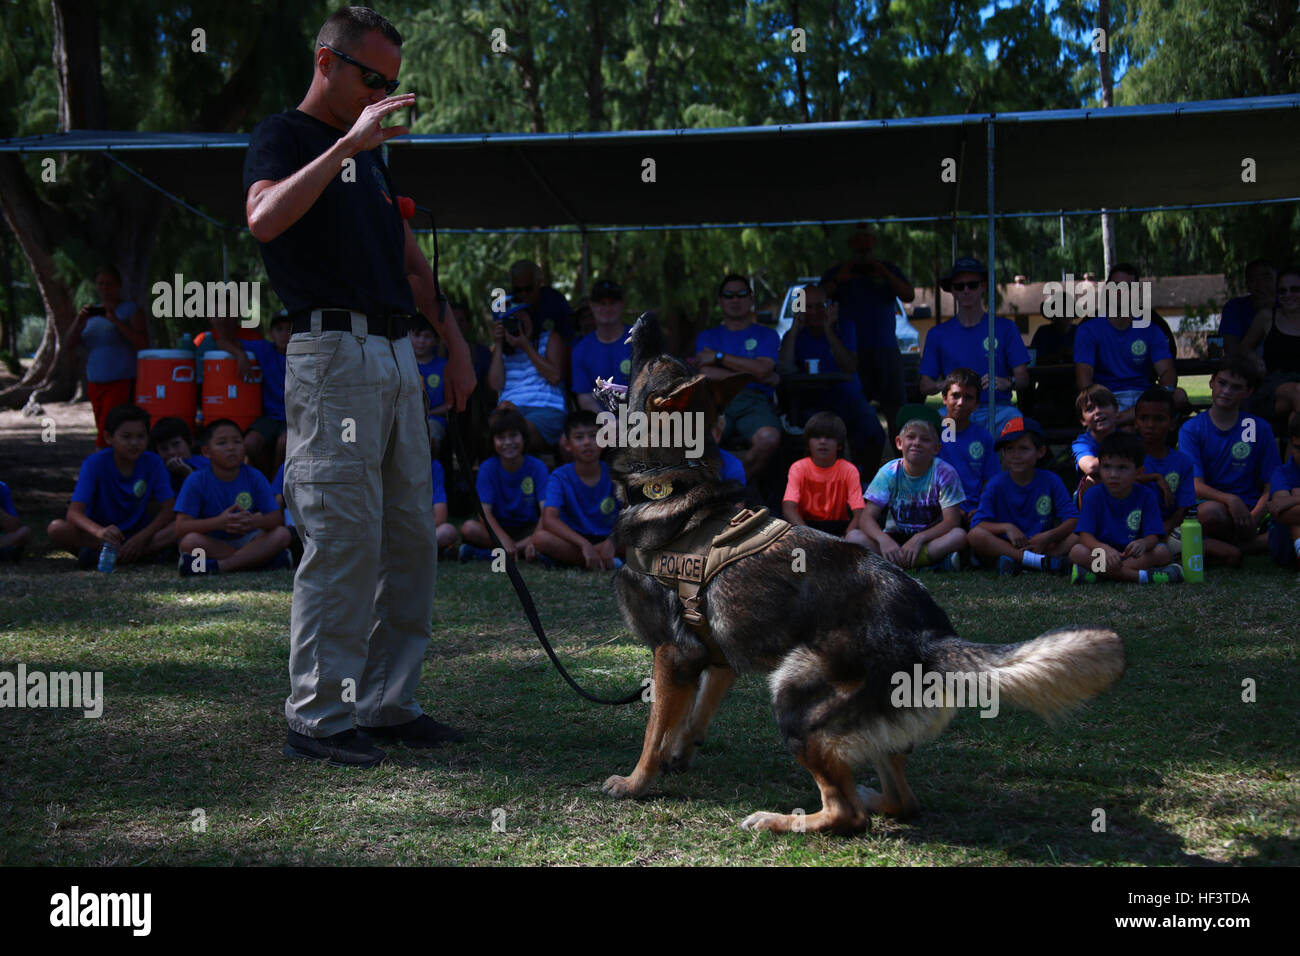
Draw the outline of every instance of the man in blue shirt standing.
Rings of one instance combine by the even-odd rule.
[[[592,395],[596,378],[612,379],[615,384],[628,386],[631,366],[631,345],[627,340],[627,330],[623,320],[624,304],[623,291],[616,282],[601,279],[593,288],[590,299],[592,312],[596,320],[596,329],[578,341],[573,350],[571,358],[571,387],[578,406],[598,414],[604,410]]]
[[[397,195],[378,147],[407,128],[381,126],[385,116],[416,103],[413,94],[392,97],[401,63],[401,36],[385,18],[364,7],[344,7],[331,16],[318,34],[310,89],[298,108],[266,118],[252,132],[243,175],[249,231],[259,242],[269,278],[291,319],[285,398],[288,433],[284,479],[285,500],[305,547],[295,579],[291,616],[287,756],[322,760],[336,765],[375,766],[386,757],[373,741],[428,747],[462,736],[423,713],[415,698],[430,631],[437,549],[432,507],[432,480],[422,384],[405,320],[418,308],[447,345],[446,395],[461,410],[475,383],[464,338],[437,303],[433,275],[397,205]]]
[[[899,410],[906,402],[902,362],[895,331],[896,298],[906,303],[914,300],[915,292],[912,283],[894,263],[874,258],[875,238],[869,224],[858,223],[848,242],[852,255],[851,259],[837,263],[822,276],[819,283],[838,306],[838,317],[854,324],[857,338],[858,374],[866,399],[878,401],[891,428]]]

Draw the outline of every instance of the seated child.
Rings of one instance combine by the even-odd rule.
[[[1212,403],[1209,409],[1187,421],[1179,431],[1179,448],[1193,461],[1198,518],[1203,528],[1206,556],[1219,558],[1232,566],[1239,564],[1241,552],[1260,552],[1267,549],[1268,535],[1259,529],[1266,517],[1269,495],[1268,482],[1281,463],[1272,427],[1262,418],[1248,414],[1249,396],[1259,380],[1253,363],[1246,357],[1236,353],[1222,359],[1210,381]]]
[[[964,528],[969,528],[972,516],[979,504],[982,492],[990,480],[1001,471],[997,455],[993,453],[995,442],[987,430],[971,422],[971,416],[978,405],[981,392],[981,377],[971,369],[959,368],[949,373],[941,383],[940,392],[949,421],[945,420],[941,428],[940,458],[952,466],[960,477],[965,496],[960,505]]]
[[[476,488],[487,521],[505,550],[515,559],[535,560],[536,555],[534,536],[539,521],[548,479],[547,466],[538,458],[524,454],[527,426],[522,414],[513,408],[497,408],[489,418],[489,426],[496,455],[484,461],[478,468]],[[493,544],[487,529],[475,519],[469,519],[461,526],[460,533],[464,542],[459,551],[460,560],[491,560]]]
[[[805,423],[803,434],[809,455],[790,466],[783,504],[784,518],[794,525],[806,525],[857,544],[868,545],[867,536],[857,527],[864,508],[860,474],[856,466],[841,457],[846,443],[847,427],[835,413],[822,411],[815,414]]]
[[[282,515],[266,478],[258,470],[244,463],[243,435],[236,422],[220,418],[205,426],[200,437],[202,452],[211,460],[211,467],[194,473],[186,480],[176,501],[176,535],[181,551],[178,572],[183,576],[243,570],[288,568],[289,531],[283,526]]]
[[[304,548],[302,541],[297,531],[290,511],[287,506],[284,495],[284,464],[282,461],[271,483],[271,490],[277,505],[281,510],[285,528],[290,534],[289,550],[295,567],[301,562],[303,556]]]
[[[1084,430],[1073,442],[1072,449],[1076,464],[1081,477],[1076,493],[1076,501],[1080,503],[1084,492],[1099,483],[1100,460],[1096,454],[1101,441],[1115,430],[1119,411],[1117,400],[1111,391],[1104,386],[1095,384],[1079,392],[1075,404]]]
[[[619,509],[609,467],[600,457],[600,448],[596,439],[598,428],[595,414],[587,410],[580,410],[569,415],[565,423],[562,440],[573,461],[554,470],[548,481],[540,525],[533,537],[537,553],[560,564],[595,569],[609,569],[623,566],[611,536]]]
[[[952,467],[938,458],[940,420],[935,410],[918,405],[907,405],[897,416],[898,435],[894,443],[902,456],[883,465],[864,492],[865,508],[858,525],[868,538],[867,549],[904,568],[934,567],[938,570],[960,570],[959,552],[967,549],[966,532],[962,529],[960,504],[965,495],[958,475]],[[882,516],[886,519],[883,529],[880,523]]]
[[[260,338],[241,342],[242,346],[256,358],[260,369],[263,413],[250,427],[243,438],[248,462],[261,471],[264,477],[271,476],[284,461],[286,452],[287,430],[285,403],[285,386],[287,363],[287,348],[292,333],[291,320],[286,313],[281,312],[272,318],[269,330],[269,340]]]
[[[1153,386],[1141,394],[1134,406],[1136,431],[1144,443],[1145,457],[1142,474],[1138,476],[1138,482],[1151,482],[1160,494],[1164,532],[1172,556],[1177,557],[1181,552],[1181,537],[1176,533],[1187,514],[1196,504],[1193,463],[1183,452],[1167,447],[1168,435],[1176,413],[1175,396],[1162,386]]]
[[[995,443],[1004,470],[992,478],[982,493],[979,507],[973,516],[969,539],[970,548],[989,565],[995,562],[999,576],[1017,574],[1022,567],[1062,574],[1067,566],[1065,559],[1079,539],[1073,531],[1080,513],[1061,479],[1055,473],[1036,467],[1046,449],[1046,440],[1038,424],[1028,419],[1010,422]]]
[[[1104,438],[1097,452],[1101,462],[1099,484],[1085,492],[1076,529],[1079,540],[1070,551],[1071,579],[1074,583],[1095,582],[1099,576],[1113,580],[1144,583],[1180,583],[1183,579],[1180,565],[1171,562],[1171,554],[1162,540],[1163,527],[1159,497],[1156,491],[1136,481],[1146,455],[1142,440],[1131,432],[1116,432]]]
[[[1273,472],[1270,483],[1269,511],[1274,520],[1269,530],[1269,550],[1274,562],[1287,569],[1300,569],[1300,412],[1294,412],[1288,420],[1288,453],[1290,460]]]
[[[436,531],[436,538],[440,556],[452,549],[456,542],[458,535],[456,527],[448,521],[448,499],[446,490],[444,469],[437,456],[438,443],[431,439],[432,475],[432,502]]]
[[[5,482],[0,481],[0,561],[19,561],[31,539],[32,533],[30,528],[22,524],[14,507],[8,486]]]
[[[118,548],[118,564],[130,564],[169,548],[175,541],[172,505],[174,498],[167,470],[160,456],[146,450],[150,417],[146,410],[130,404],[114,407],[104,419],[109,446],[93,454],[83,462],[65,519],[53,519],[46,531],[53,545],[76,554],[80,568],[95,568],[104,543]],[[157,505],[157,513],[150,517],[151,501]]]
[[[445,436],[450,403],[446,401],[443,379],[447,359],[437,353],[437,335],[427,320],[420,318],[408,329],[408,337],[413,348],[428,401],[428,415],[430,438],[440,444]]]
[[[173,491],[178,492],[185,479],[195,470],[209,467],[210,463],[204,456],[192,454],[190,429],[184,420],[174,417],[168,417],[159,420],[152,428],[149,438],[150,448],[162,458],[170,476]]]

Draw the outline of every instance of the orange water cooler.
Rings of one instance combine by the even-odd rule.
[[[244,431],[262,415],[261,373],[254,356],[247,352],[251,363],[255,382],[245,382],[240,378],[237,361],[231,353],[213,349],[203,354],[203,378],[202,421],[209,422],[224,418],[235,421]]]
[[[174,349],[142,350],[137,353],[136,404],[150,413],[150,428],[163,418],[176,417],[191,425],[195,420],[197,404],[197,386],[195,382],[195,361],[193,351]]]

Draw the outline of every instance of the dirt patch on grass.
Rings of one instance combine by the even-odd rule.
[[[82,462],[95,451],[95,434],[93,412],[89,402],[72,404],[52,403],[44,405],[42,413],[33,417],[24,416],[20,411],[0,411],[0,479],[8,484],[20,517],[41,531],[49,520],[64,513]],[[45,536],[38,533],[38,544]]]

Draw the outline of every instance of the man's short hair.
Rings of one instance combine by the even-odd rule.
[[[98,266],[94,273],[93,278],[98,278],[99,275],[106,274],[113,278],[119,286],[122,284],[122,278],[120,272],[115,266],[106,263]]]
[[[199,442],[201,447],[206,446],[210,444],[217,430],[222,427],[233,427],[242,437],[244,432],[237,422],[227,418],[218,419],[206,424],[201,430],[199,434]]]
[[[1123,431],[1116,431],[1106,436],[1099,444],[1097,454],[1098,460],[1103,460],[1107,457],[1117,457],[1132,461],[1137,468],[1142,468],[1145,462],[1145,446],[1143,440],[1135,433]]]
[[[363,42],[365,34],[379,30],[388,41],[400,48],[403,42],[401,35],[387,19],[370,8],[359,6],[347,6],[339,9],[328,18],[317,34],[316,49],[326,45],[350,54]]]
[[[1223,372],[1240,377],[1245,381],[1248,388],[1253,391],[1259,384],[1260,378],[1253,362],[1245,356],[1237,353],[1233,353],[1224,356],[1215,367],[1211,379]]]
[[[720,297],[728,284],[734,282],[740,282],[744,284],[747,291],[752,293],[752,289],[750,285],[749,278],[745,275],[737,273],[730,273],[725,276],[719,285],[717,295]]]
[[[191,431],[188,425],[183,419],[176,417],[167,417],[161,419],[155,424],[150,432],[149,441],[151,448],[155,450],[160,445],[178,438],[183,438],[188,444],[191,440]]]
[[[570,438],[573,431],[579,428],[598,428],[597,414],[587,409],[578,409],[568,415],[564,423],[563,433],[566,438]]]
[[[810,439],[815,438],[830,438],[835,440],[838,444],[837,452],[842,452],[847,442],[847,431],[845,423],[839,415],[829,411],[822,411],[811,416],[803,427],[803,433],[806,448]]]
[[[1132,275],[1136,278],[1140,278],[1141,273],[1136,266],[1128,262],[1121,262],[1113,265],[1108,274],[1107,281],[1113,281],[1113,278],[1116,273],[1123,273]]]
[[[268,330],[273,330],[279,325],[285,323],[291,323],[291,319],[287,312],[282,310],[274,314],[271,318],[269,323]]]
[[[946,396],[949,390],[954,384],[974,388],[978,393],[981,388],[981,376],[972,370],[967,368],[955,368],[940,382],[940,396]]]
[[[150,424],[150,414],[142,408],[133,404],[127,403],[115,407],[109,411],[105,418],[104,429],[106,435],[112,436],[121,426],[130,422],[140,422],[144,427],[147,434]]]
[[[1118,407],[1118,402],[1113,392],[1108,388],[1099,384],[1094,384],[1080,391],[1076,399],[1076,409],[1080,416],[1089,407]]]
[[[1243,276],[1258,268],[1265,268],[1275,272],[1276,268],[1275,264],[1270,260],[1266,258],[1256,258],[1246,263],[1243,270]]]
[[[526,437],[528,433],[526,419],[516,408],[497,408],[489,416],[488,425],[490,436],[494,438],[499,435],[514,432]]]
[[[1172,419],[1175,413],[1175,401],[1172,393],[1161,386],[1151,386],[1142,393],[1134,406],[1145,403],[1162,405],[1168,410]]]

